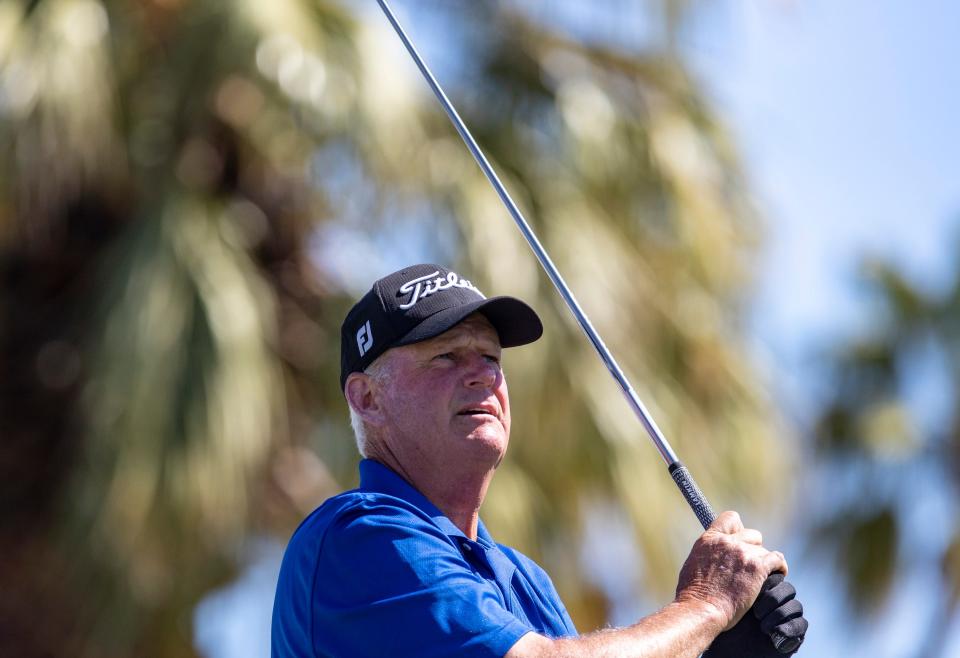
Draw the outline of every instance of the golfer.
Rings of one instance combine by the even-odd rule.
[[[479,517],[479,510],[509,444],[511,417],[507,385],[501,366],[501,350],[538,340],[543,328],[534,310],[511,296],[487,298],[467,279],[438,265],[415,265],[381,278],[349,312],[341,329],[341,382],[361,456],[359,488],[333,497],[312,513],[293,534],[283,559],[273,612],[272,647],[273,657],[426,657],[641,656],[653,658],[696,658],[749,611],[769,574],[788,571],[783,554],[763,548],[759,531],[745,528],[735,512],[724,512],[695,543],[680,573],[675,599],[657,612],[628,627],[579,635],[545,570],[516,550],[496,543]],[[786,621],[799,619],[801,612],[778,598],[766,612]],[[766,637],[762,638],[769,655],[777,655]]]

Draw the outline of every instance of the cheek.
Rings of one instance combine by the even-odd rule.
[[[503,411],[504,423],[507,430],[509,430],[511,417],[510,411],[508,391],[505,379],[503,379],[499,387],[496,395],[501,405]]]
[[[447,418],[449,414],[448,396],[444,395],[444,382],[440,379],[435,377],[422,379],[414,377],[409,377],[401,390],[396,390],[391,397],[389,402],[398,424],[408,428],[425,427]]]

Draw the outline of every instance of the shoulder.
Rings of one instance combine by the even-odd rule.
[[[353,490],[331,498],[309,515],[294,533],[286,549],[285,561],[299,569],[330,574],[343,571],[352,573],[355,579],[376,578],[379,571],[396,568],[397,562],[407,563],[418,562],[436,555],[457,560],[461,558],[458,545],[442,530],[428,513],[406,500],[385,493]]]
[[[319,655],[382,656],[455,655],[469,657],[502,656],[529,628],[505,608],[497,588],[475,572],[463,556],[456,540],[446,534],[429,513],[402,499],[380,493],[355,491],[332,498],[307,518],[294,535],[283,562],[301,565],[281,570],[281,581],[298,584],[282,604],[284,614],[275,616],[275,644],[281,645],[287,636],[302,638],[301,645],[314,647]]]
[[[294,532],[285,550],[278,581],[275,614],[286,624],[289,616],[296,616],[301,629],[313,625],[307,621],[320,610],[368,605],[373,601],[415,586],[416,582],[427,579],[430,565],[442,560],[452,561],[460,558],[459,552],[428,515],[404,500],[380,493],[353,490],[330,498],[307,517]]]
[[[420,533],[443,536],[429,515],[403,499],[381,493],[352,490],[330,498],[307,517],[293,533],[287,551],[305,550],[315,557],[342,544],[356,547],[357,543],[372,540],[380,542],[397,533],[406,535]]]

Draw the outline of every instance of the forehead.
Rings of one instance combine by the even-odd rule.
[[[401,371],[414,365],[417,361],[428,357],[439,349],[444,351],[463,345],[479,345],[481,349],[499,352],[501,348],[498,333],[486,317],[478,313],[474,313],[447,331],[435,337],[409,345],[391,348],[374,362],[392,370],[394,375],[399,375]]]
[[[474,313],[444,333],[429,339],[408,345],[391,348],[373,363],[382,363],[384,367],[397,368],[405,368],[421,358],[428,356],[438,349],[446,349],[470,343],[479,343],[483,349],[496,350],[501,350],[498,333],[486,317],[479,313]]]

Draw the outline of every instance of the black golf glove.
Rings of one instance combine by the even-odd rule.
[[[753,606],[733,628],[719,635],[701,658],[780,658],[794,654],[799,649],[808,627],[808,621],[804,618],[802,604],[795,598],[796,592],[793,586],[784,580],[783,573],[774,573],[767,580]]]

